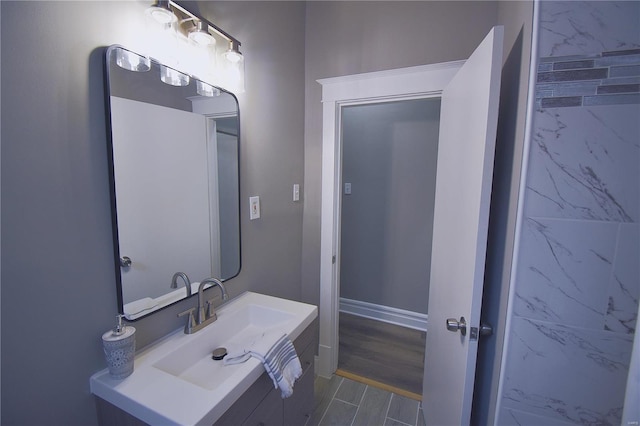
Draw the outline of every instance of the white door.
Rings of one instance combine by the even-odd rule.
[[[503,27],[494,27],[488,35],[445,88],[442,94],[440,133],[439,137],[429,302],[428,307],[429,324],[426,341],[425,364],[423,387],[423,408],[427,425],[467,425],[470,419],[478,339],[471,335],[479,328],[495,144],[502,59]],[[449,317],[457,321],[462,317],[467,321],[464,330],[449,331],[445,322]]]

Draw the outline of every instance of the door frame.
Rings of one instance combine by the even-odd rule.
[[[338,363],[338,333],[341,211],[341,173],[342,167],[341,110],[344,106],[435,97],[440,97],[442,92],[465,61],[448,62],[316,80],[322,87],[323,118],[322,139],[322,184],[320,271],[320,291],[319,324],[320,332],[317,374],[328,378],[336,371]]]

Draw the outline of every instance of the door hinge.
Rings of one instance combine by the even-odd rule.
[[[332,257],[332,264],[335,264],[336,262],[336,257],[334,254]]]

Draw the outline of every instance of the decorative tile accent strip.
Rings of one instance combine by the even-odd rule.
[[[595,60],[594,62],[596,67],[608,66],[617,65],[625,65],[637,63],[640,63],[640,55],[623,55],[621,56],[611,56]]]
[[[611,67],[610,72],[610,77],[627,77],[636,76],[640,75],[640,65],[633,65],[631,66],[623,66]]]
[[[541,104],[542,108],[565,107],[582,106],[582,97],[577,96],[575,97],[566,97],[544,98],[541,100]]]
[[[599,69],[577,70],[559,71],[538,73],[537,82],[553,82],[570,81],[593,80],[607,78],[608,72],[607,68],[597,68]]]
[[[583,60],[580,61],[557,62],[553,64],[553,70],[566,70],[571,69],[590,68],[594,68],[594,60]]]
[[[583,98],[583,106],[604,105],[612,105],[635,104],[640,104],[640,94],[619,94],[617,95],[587,96]]]
[[[640,54],[640,49],[628,49],[630,50],[609,51],[602,52],[601,56],[604,57],[612,56],[616,56],[631,55]]]
[[[630,49],[618,51],[607,51],[597,55],[579,56],[550,57],[540,58],[537,75],[536,96],[537,108],[575,107],[597,105],[615,105],[640,103],[640,49]]]
[[[602,80],[602,84],[604,85],[621,84],[640,84],[640,76],[634,76],[630,77],[620,77]]]
[[[553,67],[553,63],[540,63],[538,66],[538,72],[541,72],[552,71]]]
[[[627,93],[640,92],[640,84],[623,84],[621,85],[602,85],[597,88],[597,94]]]

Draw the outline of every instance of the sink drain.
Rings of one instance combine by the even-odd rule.
[[[215,349],[212,353],[212,359],[215,360],[222,360],[227,354],[227,349],[223,347],[222,347]]]

